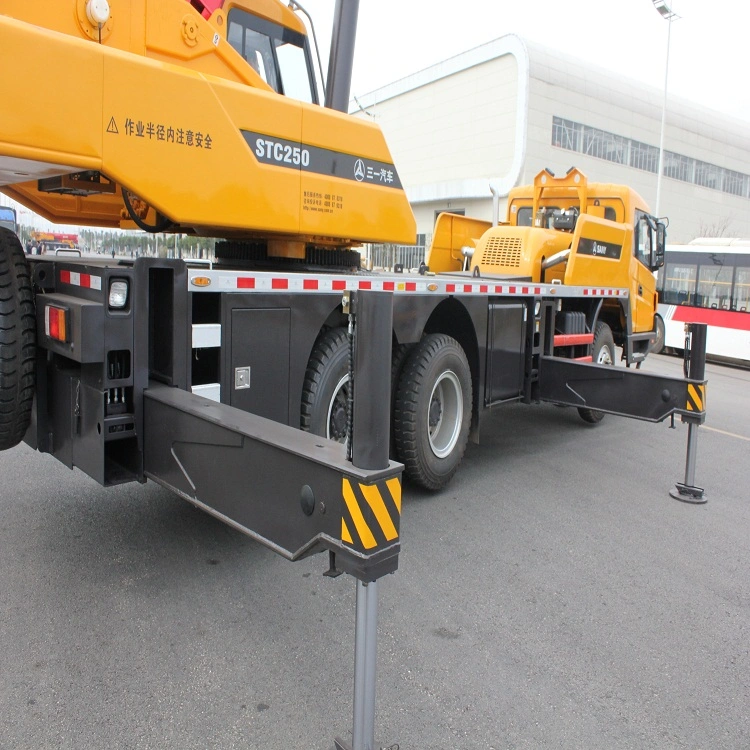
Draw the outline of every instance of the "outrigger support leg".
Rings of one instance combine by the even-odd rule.
[[[352,302],[357,320],[357,334],[369,343],[367,352],[355,346],[353,388],[355,393],[352,450],[353,464],[361,468],[378,469],[389,465],[390,383],[388,378],[373,378],[372,357],[377,355],[381,362],[391,362],[392,301],[389,295],[361,292]],[[359,579],[356,583],[356,618],[352,746],[339,738],[334,739],[336,750],[375,750],[374,738],[378,604],[376,580],[366,581]],[[372,395],[368,400],[356,399],[357,390],[363,388],[365,392]]]
[[[349,745],[338,737],[334,740],[336,750],[375,750],[374,735],[377,641],[377,617],[378,611],[377,582],[364,583],[358,579],[356,583],[356,619],[355,642],[354,692],[353,707],[353,744]]]
[[[693,504],[703,504],[708,501],[703,488],[695,486],[695,465],[697,450],[697,429],[703,421],[705,410],[705,385],[701,386],[691,386],[688,390],[688,410],[700,412],[701,416],[688,414],[682,416],[682,421],[688,423],[688,436],[685,475],[684,483],[677,483],[669,493],[671,497],[680,501]],[[707,325],[693,323],[686,326],[685,352],[685,377],[701,381],[705,379],[705,369]]]

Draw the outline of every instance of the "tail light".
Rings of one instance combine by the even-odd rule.
[[[66,343],[68,342],[68,335],[70,327],[69,322],[69,310],[65,308],[50,305],[46,305],[44,318],[45,322],[45,332],[48,337],[54,340]]]

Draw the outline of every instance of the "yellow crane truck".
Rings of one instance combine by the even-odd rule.
[[[23,295],[23,320],[35,320],[33,350],[47,355],[26,358],[17,373],[3,376],[3,392],[15,395],[2,417],[3,448],[25,439],[106,484],[144,477],[143,392],[158,381],[232,407],[342,442],[351,434],[350,316],[356,315],[353,294],[380,291],[390,299],[391,358],[388,437],[379,436],[413,482],[434,490],[445,486],[459,465],[470,435],[476,440],[483,417],[501,402],[553,400],[577,405],[584,419],[593,423],[606,411],[642,416],[643,398],[626,400],[616,378],[594,394],[564,387],[559,361],[613,364],[617,344],[627,365],[642,361],[653,337],[654,271],[663,261],[665,229],[635,192],[623,186],[592,184],[575,168],[559,179],[545,169],[529,187],[514,188],[508,199],[508,221],[494,225],[444,214],[421,274],[361,273],[358,246],[366,242],[414,242],[416,223],[379,127],[341,112],[348,102],[353,32],[338,20],[324,107],[305,26],[293,9],[273,0],[235,2],[168,0],[75,0],[36,2],[6,0],[0,18],[0,54],[7,68],[34,48],[34,65],[6,81],[5,104],[0,115],[0,183],[5,193],[51,221],[220,237],[211,267],[175,260],[97,261],[82,259],[32,260]],[[42,97],[56,118],[33,117],[23,101],[26,90]],[[646,416],[661,418],[684,405],[679,399]],[[4,234],[3,254],[13,254],[14,239]],[[93,441],[99,450],[77,450]]]
[[[106,485],[152,479],[293,560],[327,549],[331,574],[345,571],[357,577],[367,625],[356,663],[370,664],[374,624],[371,583],[397,568],[402,475],[429,489],[445,487],[490,411],[508,402],[549,402],[577,407],[585,421],[597,422],[604,411],[655,421],[676,413],[702,420],[703,408],[688,396],[702,382],[657,377],[613,364],[618,343],[627,365],[638,364],[648,352],[655,303],[652,272],[663,261],[664,228],[635,193],[619,186],[591,184],[575,169],[560,179],[546,171],[510,194],[508,222],[487,224],[444,214],[436,225],[433,246],[419,273],[363,272],[358,249],[363,243],[414,243],[415,221],[385,139],[376,124],[347,114],[358,0],[337,0],[327,82],[322,84],[299,4],[262,0],[4,0],[0,9],[0,64],[5,72],[0,119],[0,191],[52,222],[220,238],[210,264],[163,258],[26,257],[15,233],[0,227],[0,450],[25,442]],[[355,750],[372,748],[372,670],[355,682]],[[46,117],[27,103],[44,100]]]

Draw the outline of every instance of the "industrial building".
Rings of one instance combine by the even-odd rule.
[[[591,66],[580,60],[509,34],[352,100],[351,111],[373,119],[382,127],[417,219],[418,243],[428,242],[437,212],[446,210],[486,219],[492,219],[492,184],[500,195],[500,219],[505,215],[504,197],[513,186],[528,183],[544,167],[559,175],[575,165],[592,181],[629,184],[656,210],[657,175],[664,92]],[[686,242],[700,235],[750,237],[750,125],[705,106],[669,96],[664,141],[664,162],[659,213],[669,218],[669,242]]]

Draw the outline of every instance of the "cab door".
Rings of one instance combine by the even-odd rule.
[[[653,251],[656,240],[656,231],[644,212],[636,210],[633,241],[633,254],[630,290],[633,333],[643,332],[653,330],[654,326],[653,317],[657,307],[656,286],[656,276],[652,269],[653,263]]]

